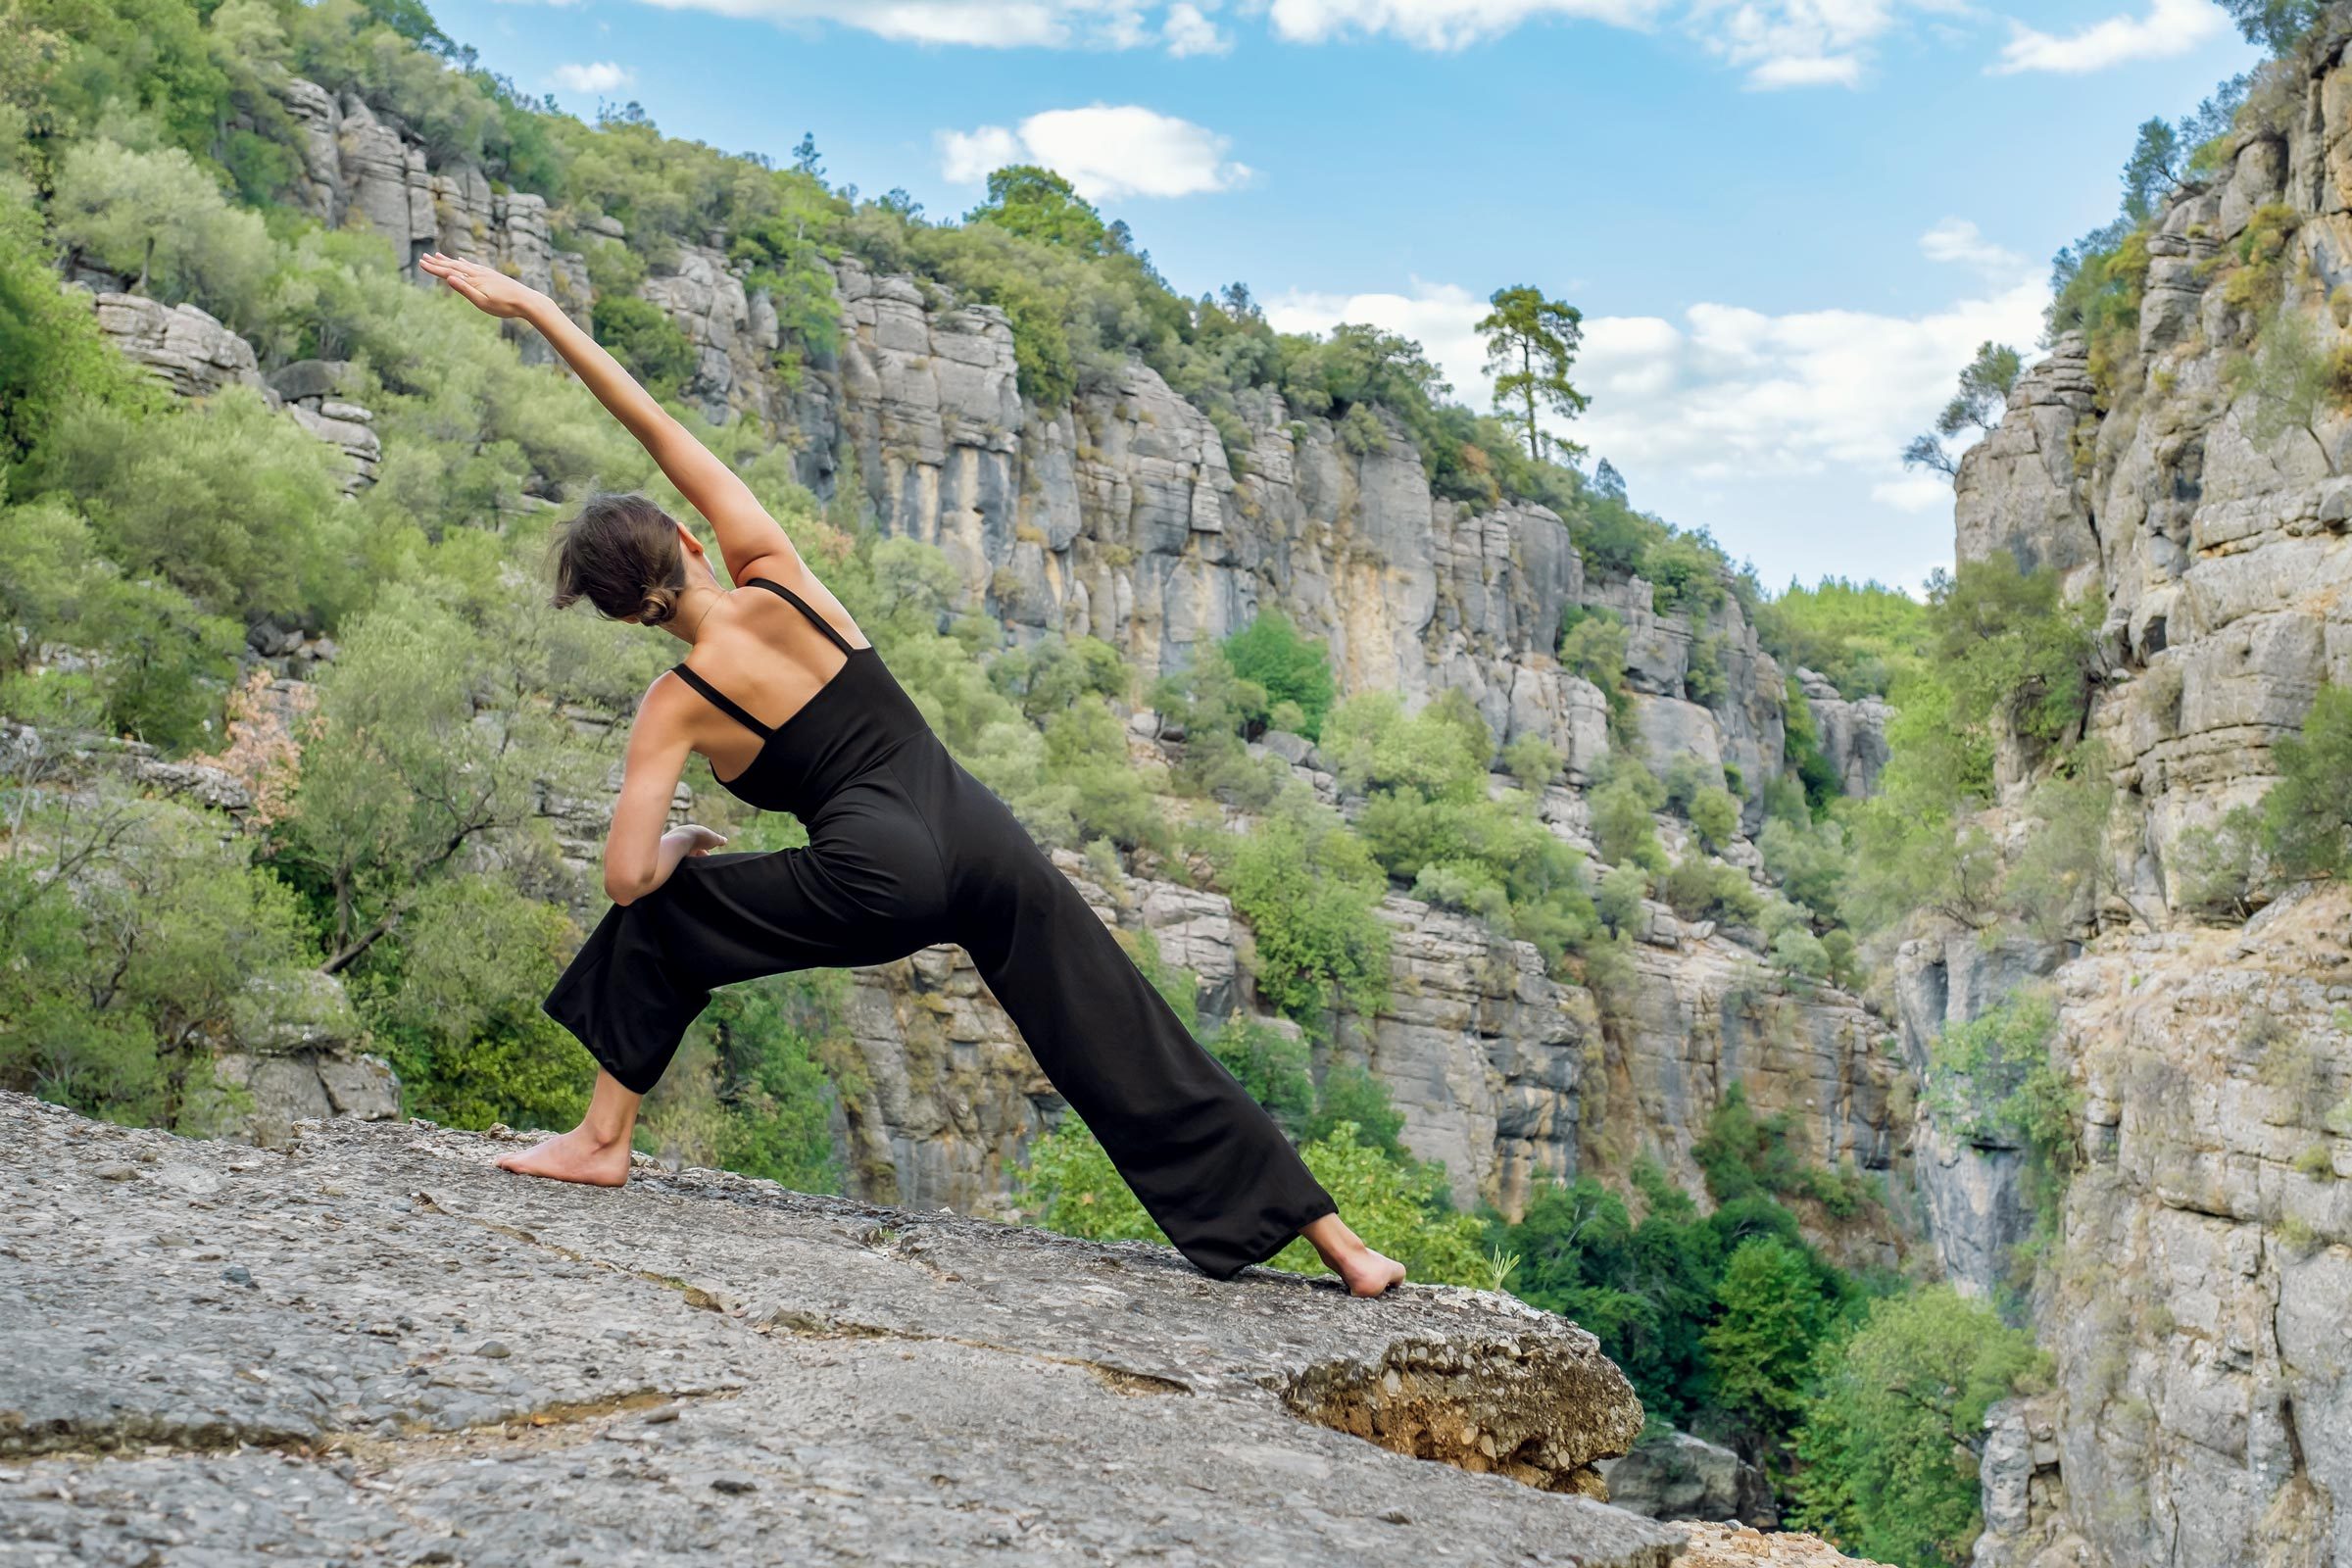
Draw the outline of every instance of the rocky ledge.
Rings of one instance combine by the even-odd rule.
[[[724,1561],[1334,1562],[1382,1555],[1663,1568],[1682,1533],[1598,1502],[1594,1461],[1629,1447],[1642,1420],[1630,1386],[1582,1329],[1497,1295],[1421,1286],[1360,1303],[1331,1285],[1261,1270],[1214,1283],[1158,1247],[1096,1245],[952,1215],[886,1210],[711,1171],[644,1168],[619,1192],[559,1187],[497,1172],[498,1139],[409,1124],[310,1123],[285,1151],[198,1142],[90,1122],[22,1096],[0,1098],[0,1558],[31,1564],[287,1560],[490,1563],[662,1557]]]

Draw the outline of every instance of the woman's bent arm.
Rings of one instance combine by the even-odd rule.
[[[645,390],[616,360],[541,293],[486,266],[437,255],[423,257],[420,267],[491,316],[522,319],[539,331],[611,414],[639,441],[681,494],[713,527],[731,578],[738,583],[760,574],[799,581],[806,573],[795,547],[737,473],[700,442]]]
[[[673,709],[660,701],[666,675],[656,682],[642,702],[630,733],[621,789],[609,832],[605,858],[605,889],[614,904],[626,905],[662,887],[684,858],[707,853],[726,841],[710,829],[692,824],[664,832],[671,803],[692,743]]]

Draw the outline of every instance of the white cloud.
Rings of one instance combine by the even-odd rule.
[[[1717,519],[1719,537],[1736,537],[1742,490],[1767,481],[1799,480],[1829,507],[1878,505],[1909,515],[1950,507],[1949,483],[1902,469],[1899,452],[1950,397],[1957,373],[1984,340],[2028,345],[2037,338],[2047,287],[2032,269],[2019,269],[1983,291],[1915,317],[1838,310],[1771,315],[1732,305],[1700,302],[1676,317],[1588,317],[1574,381],[1592,401],[1585,416],[1558,428],[1618,466],[1656,504],[1667,494],[1667,514],[1686,523]],[[1268,305],[1269,319],[1283,331],[1324,330],[1341,321],[1365,321],[1416,339],[1473,408],[1487,405],[1490,386],[1474,322],[1489,309],[1485,300],[1458,286],[1416,281],[1410,293],[1343,296],[1293,292]],[[1704,515],[1715,505],[1733,508],[1728,521]]]
[[[1226,157],[1230,139],[1194,122],[1138,106],[1097,105],[1031,115],[1014,127],[984,126],[968,131],[942,130],[937,138],[945,177],[959,182],[976,182],[1004,163],[1031,162],[1055,170],[1090,201],[1130,196],[1176,197],[1227,189],[1247,181],[1253,172]]]
[[[2027,72],[2086,74],[2132,61],[2179,57],[2206,44],[2229,29],[2228,19],[2210,0],[2150,0],[2146,15],[2113,17],[2069,34],[2053,35],[2013,21],[2011,37],[1991,71],[2000,74]]]
[[[1180,58],[1199,55],[1223,54],[1231,48],[1231,41],[1199,5],[1180,3],[1169,7],[1162,28],[1169,55]]]
[[[579,94],[603,94],[612,92],[633,80],[633,73],[613,62],[595,62],[583,64],[563,64],[554,69],[550,77],[558,87]]]
[[[937,133],[943,177],[957,183],[979,183],[996,169],[1023,161],[1024,149],[1013,132],[1002,126],[983,126],[969,132],[948,130]]]
[[[2027,265],[2022,256],[1985,238],[1973,220],[1946,217],[1921,235],[1919,241],[1920,250],[1930,261],[1966,265],[1991,273],[2012,274]]]
[[[1531,21],[1548,18],[1595,21],[1625,26],[1646,26],[1666,12],[1670,0],[1270,0],[1266,8],[1274,33],[1288,41],[1317,43],[1353,35],[1390,35],[1421,48],[1452,51],[1507,32]]]
[[[1685,26],[1725,62],[1745,71],[1750,87],[1769,89],[1831,85],[1856,87],[1868,63],[1871,45],[1895,27],[1904,12],[1950,12],[1964,0],[1693,0],[1684,18]]]

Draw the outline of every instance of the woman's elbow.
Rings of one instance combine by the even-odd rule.
[[[607,864],[603,882],[607,896],[614,905],[627,906],[651,890],[652,878],[642,872]]]

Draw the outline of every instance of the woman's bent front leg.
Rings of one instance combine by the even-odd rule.
[[[631,1158],[631,1140],[642,1097],[626,1088],[608,1072],[599,1070],[587,1111],[578,1127],[527,1150],[509,1154],[497,1160],[498,1167],[519,1173],[593,1186],[617,1187],[626,1183]]]

